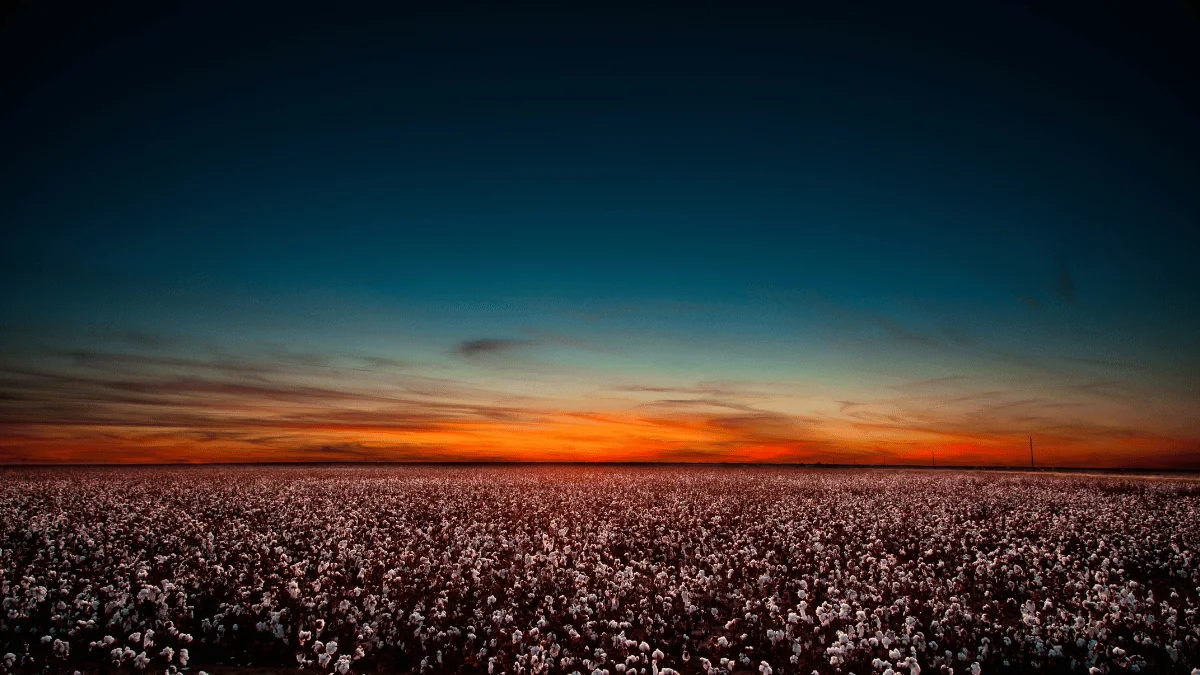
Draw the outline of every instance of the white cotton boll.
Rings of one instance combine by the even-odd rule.
[[[660,649],[655,649],[651,656],[652,659],[659,660],[663,659],[665,655]]]
[[[981,671],[981,665],[977,662],[973,662],[970,668],[971,675],[980,675]]]
[[[773,669],[767,661],[762,661],[759,665],[758,669],[762,675],[772,675]]]
[[[330,641],[325,645],[326,653],[332,656],[337,652],[338,646],[337,641]]]

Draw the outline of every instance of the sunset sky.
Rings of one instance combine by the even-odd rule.
[[[1200,83],[1183,63],[1200,62],[1200,19],[1181,3],[1137,3],[1136,14],[1079,13],[1060,3],[841,3],[809,12],[706,8],[674,11],[482,7],[373,10],[332,1],[267,12],[236,1],[18,6],[0,27],[0,143],[0,464],[82,462],[406,461],[682,461],[878,463],[1028,464],[1030,436],[1044,466],[1200,468]]]

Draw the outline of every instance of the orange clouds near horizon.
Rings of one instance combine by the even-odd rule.
[[[241,421],[230,431],[198,431],[189,427],[101,426],[5,425],[0,434],[0,464],[108,464],[299,462],[644,462],[856,464],[929,465],[936,456],[937,466],[1027,466],[1029,457],[1026,437],[993,439],[920,431],[905,431],[866,438],[840,420],[808,425],[789,435],[775,423],[765,428],[749,421],[695,413],[671,417],[649,417],[626,412],[606,413],[548,412],[520,421],[452,421],[425,428],[406,428],[390,423],[340,425]],[[1200,468],[1200,453],[1194,439],[1174,439],[1145,435],[1106,439],[1048,435],[1034,439],[1039,467]]]
[[[687,462],[870,464],[1028,466],[1028,436],[1034,438],[1038,466],[1162,468],[1200,468],[1200,434],[1186,405],[1159,405],[1157,417],[1143,419],[1113,382],[1104,387],[960,377],[850,386],[836,382],[753,379],[689,382],[661,375],[642,374],[639,384],[582,368],[564,373],[526,362],[520,378],[476,364],[455,370],[454,364],[416,366],[393,358],[268,356],[212,360],[180,357],[71,353],[5,368],[0,374],[0,464],[300,462]]]

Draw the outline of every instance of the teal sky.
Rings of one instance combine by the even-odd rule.
[[[83,10],[68,20],[38,5],[16,10],[0,29],[0,50],[15,85],[0,102],[0,216],[0,462],[531,459],[737,461],[924,461],[937,451],[965,464],[1022,463],[1030,435],[1058,465],[1190,467],[1200,462],[1200,313],[1198,307],[1200,89],[1179,64],[1200,53],[1197,16],[1171,4],[1081,13],[1055,2],[1037,10],[999,3],[840,6],[783,12],[733,7],[658,13],[610,8],[451,11],[216,2]]]

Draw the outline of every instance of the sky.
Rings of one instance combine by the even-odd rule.
[[[615,461],[1027,465],[1031,438],[1039,466],[1200,468],[1200,85],[1186,64],[1200,62],[1200,17],[1184,3],[1149,2],[1111,8],[1053,2],[816,3],[783,10],[731,2],[672,9],[577,3],[543,6],[233,2],[80,3],[28,1],[0,17],[0,289],[0,463],[407,461]]]

